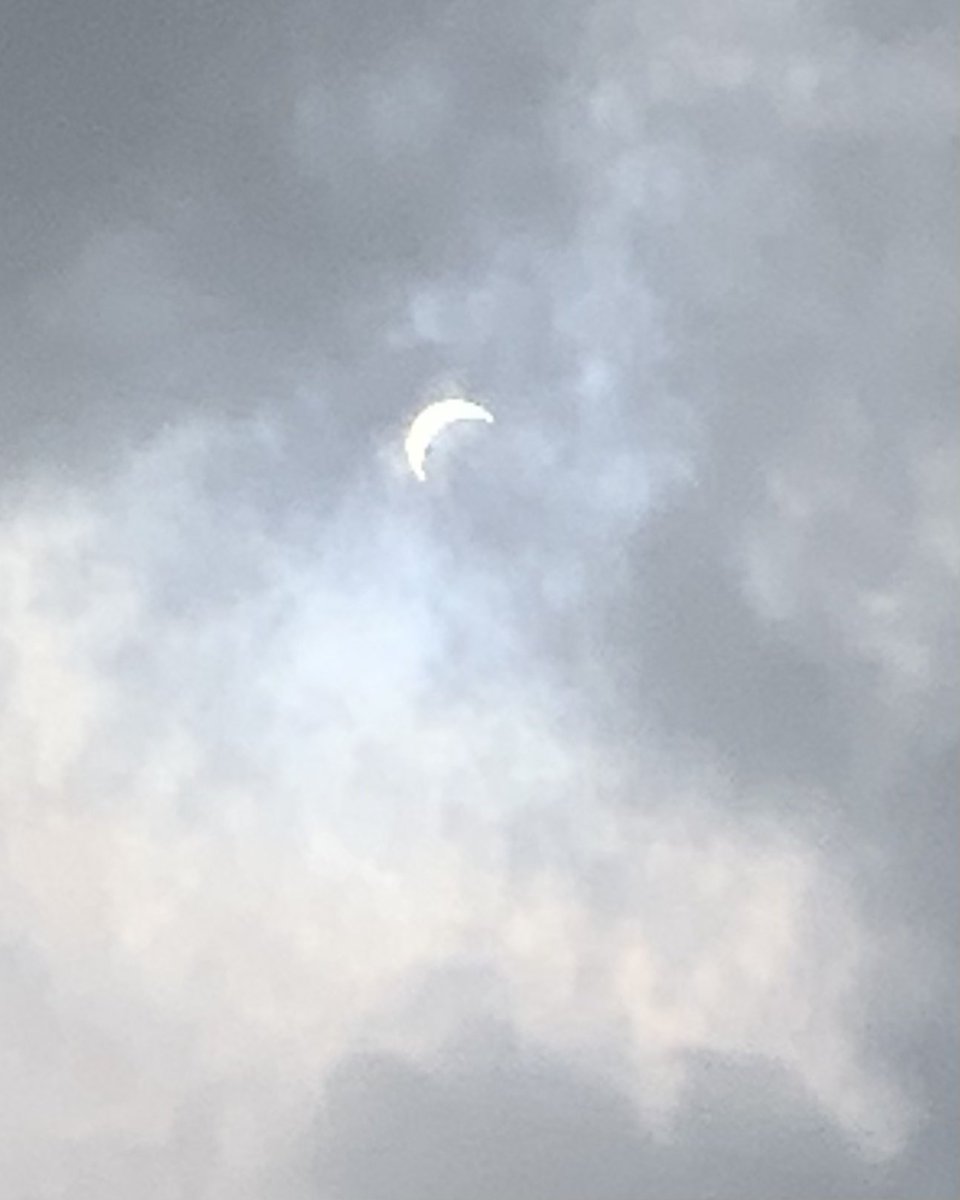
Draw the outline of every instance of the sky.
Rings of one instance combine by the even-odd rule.
[[[954,1200],[960,1190],[960,1041],[957,755],[960,432],[957,425],[956,8],[944,0],[624,0],[86,1],[23,0],[0,16],[0,1172],[9,1200]],[[481,400],[497,417],[438,438],[421,485],[402,461],[403,429],[425,401],[453,393]]]

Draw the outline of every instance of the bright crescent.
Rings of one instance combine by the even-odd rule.
[[[411,423],[404,442],[407,459],[414,476],[423,483],[426,479],[424,466],[427,453],[434,439],[449,424],[464,420],[490,423],[494,421],[493,415],[481,405],[461,398],[447,398],[430,404],[420,411]]]

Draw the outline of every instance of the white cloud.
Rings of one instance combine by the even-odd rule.
[[[313,550],[285,548],[209,505],[197,485],[206,454],[228,455],[242,431],[172,438],[72,515],[32,512],[5,526],[1,555],[12,680],[2,717],[6,844],[2,913],[5,939],[27,946],[54,984],[43,1006],[82,1086],[62,1091],[56,1072],[32,1063],[30,1085],[40,1107],[58,1092],[43,1135],[58,1144],[96,1134],[163,1140],[173,1111],[201,1088],[237,1074],[266,1081],[253,1123],[264,1147],[278,1128],[277,1087],[306,1103],[328,1069],[352,1047],[375,1044],[429,1060],[472,1010],[402,1012],[411,982],[458,958],[481,961],[499,982],[483,1003],[529,1038],[583,1063],[631,1092],[643,1119],[666,1128],[682,1097],[689,1053],[758,1054],[785,1064],[864,1150],[884,1155],[899,1148],[913,1114],[864,1047],[856,1027],[862,974],[877,946],[816,851],[782,828],[776,832],[726,814],[725,784],[682,776],[671,762],[637,778],[583,738],[573,740],[507,619],[512,657],[442,663],[458,625],[460,639],[488,637],[474,592],[443,565],[425,530],[363,502],[367,540],[359,542],[350,504],[317,528]],[[268,581],[188,622],[150,597],[178,556],[174,541],[188,519],[196,533],[207,523],[259,561]],[[226,1179],[237,1179],[252,1152],[247,1135],[223,1150]],[[437,690],[437,669],[454,666],[457,690]],[[64,571],[88,585],[64,605]],[[41,1119],[30,1106],[19,1119],[40,1133]],[[617,800],[630,790],[632,816]],[[601,878],[615,901],[595,893]]]

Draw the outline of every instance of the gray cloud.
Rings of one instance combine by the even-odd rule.
[[[0,1166],[11,1196],[585,1196],[952,1197],[957,1183],[956,804],[956,286],[949,196],[956,114],[948,17],[936,6],[836,6],[827,11],[744,3],[637,10],[631,6],[286,6],[153,15],[104,2],[55,19],[40,5],[12,22],[18,69],[3,76],[12,201],[6,210],[0,538],[0,967],[6,1088]],[[430,488],[413,487],[399,461],[399,431],[421,398],[452,383],[473,389],[497,411],[497,425],[438,446]]]
[[[494,1192],[541,1197],[630,1197],[649,1190],[665,1197],[725,1197],[893,1195],[902,1181],[859,1160],[788,1080],[763,1063],[705,1058],[693,1066],[685,1121],[669,1146],[641,1134],[623,1097],[542,1054],[523,1052],[503,1036],[475,1036],[457,1049],[443,1073],[429,1074],[390,1059],[357,1059],[345,1064],[330,1082],[318,1174],[337,1196],[376,1198],[401,1194],[479,1198]]]

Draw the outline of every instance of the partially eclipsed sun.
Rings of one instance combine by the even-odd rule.
[[[481,405],[461,398],[447,398],[430,404],[420,411],[411,423],[405,438],[404,445],[409,466],[415,477],[422,482],[426,481],[425,464],[426,456],[434,439],[447,425],[460,421],[477,421],[493,423],[493,415]]]

